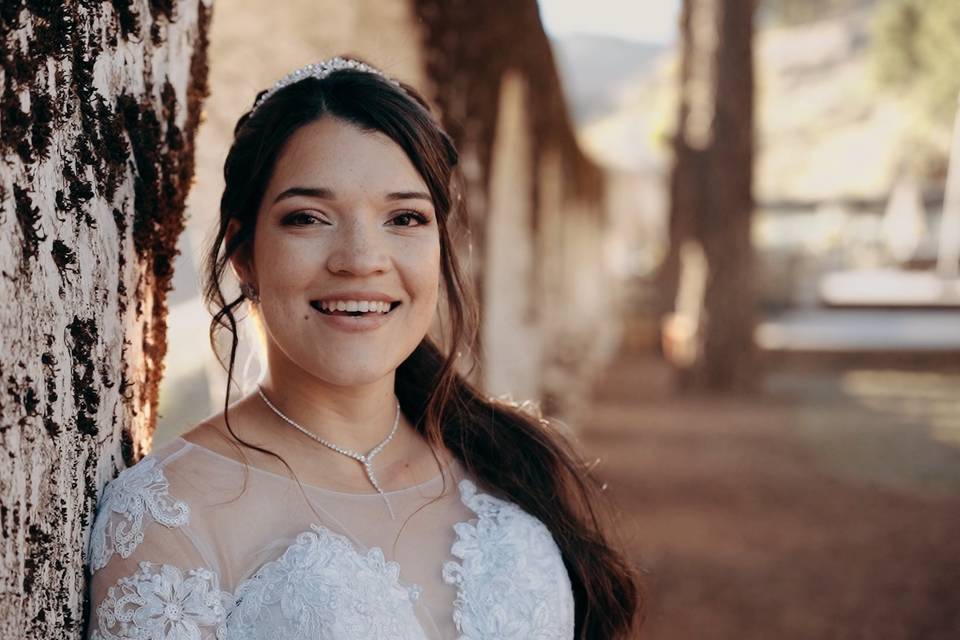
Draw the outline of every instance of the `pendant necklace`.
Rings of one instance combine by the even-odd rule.
[[[392,508],[373,473],[372,464],[373,459],[393,437],[399,425],[400,409],[399,400],[396,404],[396,414],[392,429],[386,437],[366,454],[363,454],[343,448],[320,437],[306,429],[282,413],[266,396],[258,385],[258,393],[267,406],[283,420],[317,442],[337,452],[359,461],[363,466],[367,476],[371,483],[384,500],[387,506],[391,519],[395,519]]]

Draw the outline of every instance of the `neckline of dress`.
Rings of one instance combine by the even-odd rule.
[[[289,482],[296,482],[291,477],[244,463],[179,436],[175,439],[181,441],[185,446],[193,448],[241,467],[246,467],[251,470],[271,477]],[[307,483],[301,482],[304,487],[319,492],[347,498],[379,498],[380,494],[376,492],[368,493],[357,493],[340,491]],[[384,492],[386,496],[398,495],[420,489],[441,479],[447,472],[447,467],[441,466],[441,472],[425,481],[411,486]],[[458,463],[453,460],[453,464]]]

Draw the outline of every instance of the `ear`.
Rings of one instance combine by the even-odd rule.
[[[257,287],[256,275],[252,257],[252,247],[248,245],[239,248],[229,259],[231,268],[239,283],[249,283]],[[231,218],[228,223],[224,238],[224,245],[228,246],[235,235],[241,228],[241,223],[235,218]]]

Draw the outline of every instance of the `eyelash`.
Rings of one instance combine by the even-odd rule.
[[[426,215],[414,210],[404,210],[390,220],[394,220],[404,216],[409,216],[416,220],[419,224],[418,226],[422,226],[429,223],[429,219]],[[296,220],[307,216],[318,219],[305,211],[299,211],[291,214],[284,219],[284,225],[303,226],[310,226],[308,225],[296,225]],[[412,225],[399,225],[403,227],[408,227]]]

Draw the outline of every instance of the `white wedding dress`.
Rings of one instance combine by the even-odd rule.
[[[243,494],[244,464],[178,437],[125,470],[105,488],[99,503],[89,548],[91,617],[87,637],[99,640],[130,638],[154,640],[246,639],[319,640],[448,639],[549,640],[574,638],[574,604],[570,581],[559,550],[545,525],[512,503],[485,492],[457,461],[441,475],[416,486],[386,493],[396,518],[391,519],[381,495],[343,493],[303,484],[306,499],[293,479],[251,466]]]

